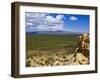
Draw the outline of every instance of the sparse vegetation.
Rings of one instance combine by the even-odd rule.
[[[73,64],[74,61],[76,63],[74,64],[79,64],[79,62],[74,58],[76,57],[72,57],[75,55],[75,49],[77,48],[77,44],[78,38],[79,35],[73,34],[74,35],[70,35],[66,34],[68,35],[26,35],[26,46],[27,44],[26,49],[26,66],[28,67],[32,67],[47,66],[53,66],[68,65]]]
[[[57,49],[68,49],[68,50],[65,51],[68,51],[69,50],[70,52],[71,50],[69,50],[69,49],[74,49],[76,46],[77,45],[77,37],[78,37],[78,35],[28,35],[26,36],[26,44],[27,46],[26,46],[26,50],[33,50],[33,49],[38,49],[38,50],[57,50]]]

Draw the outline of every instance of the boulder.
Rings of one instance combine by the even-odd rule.
[[[86,57],[81,53],[77,53],[76,57],[77,61],[81,64],[88,64],[89,62],[88,58]]]

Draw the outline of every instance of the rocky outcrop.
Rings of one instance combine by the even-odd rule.
[[[89,47],[89,41],[90,43],[89,38],[89,34],[85,33],[83,34],[82,35],[78,37],[78,42],[77,47],[75,51],[76,55],[76,59],[82,64],[89,64],[89,50],[90,52]]]
[[[81,53],[85,56],[89,58],[89,34],[85,33],[84,34],[78,37],[78,41],[76,50],[74,51],[77,53]]]

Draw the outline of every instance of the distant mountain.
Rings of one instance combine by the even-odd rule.
[[[38,31],[36,32],[27,32],[27,34],[83,34],[81,32],[77,32],[65,31]]]

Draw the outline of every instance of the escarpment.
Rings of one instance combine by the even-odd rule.
[[[90,43],[89,38],[89,34],[85,33],[83,34],[79,36],[78,35],[77,42],[77,46],[75,50],[68,54],[65,54],[65,50],[59,50],[57,51],[53,54],[52,54],[48,51],[49,52],[45,51],[39,51],[35,50],[27,51],[27,55],[28,53],[32,55],[26,57],[26,66],[29,67],[35,67],[50,66],[57,66],[72,65],[78,65],[89,64],[89,54],[90,56],[89,51],[90,51],[89,48],[89,41]]]

